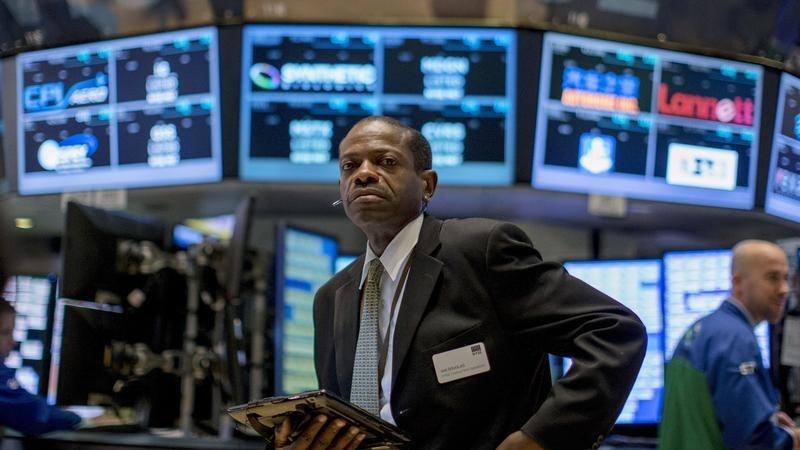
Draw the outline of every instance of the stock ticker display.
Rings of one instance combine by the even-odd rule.
[[[678,251],[665,253],[663,257],[664,271],[664,323],[666,360],[670,359],[678,342],[687,330],[695,321],[717,309],[721,303],[729,296],[731,287],[731,250]],[[754,329],[765,368],[770,366],[769,330],[767,322],[763,322]]]
[[[632,390],[617,420],[618,424],[639,424],[659,422],[664,378],[664,355],[663,350],[664,340],[660,285],[661,281],[661,261],[656,258],[646,260],[601,260],[565,262],[564,267],[574,276],[622,303],[636,313],[642,320],[647,330],[648,337],[647,348],[643,363]]]
[[[42,277],[17,275],[8,278],[3,289],[3,295],[14,307],[16,311],[14,335],[15,346],[5,361],[5,365],[16,370],[16,378],[22,387],[30,393],[39,394],[42,382],[47,376],[46,360],[48,355],[47,342],[48,321],[50,305],[52,299],[53,281],[47,277]]]
[[[770,161],[770,169],[765,199],[765,212],[795,221],[800,221],[800,78],[784,73],[781,78],[778,101],[775,128]]]
[[[597,193],[655,200],[739,208],[752,208],[754,198],[762,77],[762,68],[757,65],[621,43],[546,32],[543,47],[532,179],[534,187],[583,193]]]
[[[309,231],[287,226],[281,230],[277,248],[275,346],[275,395],[290,394],[318,388],[315,368],[314,351],[313,301],[318,288],[335,274],[335,263],[338,253],[338,242],[332,237]]]
[[[352,126],[362,117],[378,114],[394,117],[421,131],[431,143],[434,165],[443,184],[507,185],[513,183],[516,63],[516,35],[509,29],[276,25],[245,26],[243,37],[240,176],[244,180],[328,182],[338,181],[338,144]]]
[[[157,34],[21,54],[17,61],[18,125],[18,189],[21,194],[37,194],[74,190],[154,186],[216,181],[222,179],[217,42],[217,33],[214,27]]]

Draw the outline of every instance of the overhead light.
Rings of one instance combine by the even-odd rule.
[[[19,217],[15,218],[15,224],[16,228],[23,229],[30,229],[34,227],[33,219],[32,218],[24,217]]]

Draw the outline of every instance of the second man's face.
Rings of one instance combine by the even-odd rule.
[[[351,221],[362,230],[366,227],[384,227],[391,229],[401,226],[420,212],[424,203],[427,183],[422,175],[415,170],[413,156],[402,140],[402,132],[389,124],[379,121],[356,124],[340,145],[339,165],[340,169],[340,194],[346,212]]]

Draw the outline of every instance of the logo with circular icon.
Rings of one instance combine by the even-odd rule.
[[[249,73],[250,78],[253,84],[262,89],[267,90],[272,90],[277,89],[280,85],[281,80],[280,75],[280,71],[272,65],[265,63],[257,63],[252,66]]]

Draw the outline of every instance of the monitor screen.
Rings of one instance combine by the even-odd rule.
[[[544,37],[531,184],[538,188],[584,193],[593,193],[672,202],[747,209],[753,206],[754,198],[763,75],[763,69],[758,65],[622,43],[547,32]]]
[[[97,394],[111,396],[112,390],[116,377],[104,363],[106,347],[111,341],[125,336],[128,321],[121,307],[90,302],[60,299],[56,303],[52,332],[51,355],[51,362],[48,380],[47,402],[51,404],[66,405],[80,405],[93,404],[92,398]]]
[[[345,268],[357,259],[359,255],[348,255],[342,254],[337,256],[335,260],[335,271],[337,273]]]
[[[781,78],[770,161],[764,208],[767,213],[795,221],[800,221],[800,78],[784,72]]]
[[[167,238],[166,226],[159,222],[118,211],[109,211],[72,202],[68,202],[61,251],[62,269],[59,287],[59,297],[81,300],[94,300],[101,296],[105,296],[107,301],[123,302],[131,291],[143,287],[146,277],[138,271],[127,271],[125,256],[134,253],[131,248],[120,247],[120,243],[149,242],[157,249],[162,249]],[[138,264],[138,258],[144,256],[143,252],[130,260],[131,266]]]
[[[371,115],[391,116],[422,132],[431,143],[434,168],[438,171],[440,184],[510,185],[513,181],[516,66],[516,34],[510,29],[474,28],[260,25],[245,27],[243,38],[240,173],[242,180],[310,182],[334,182],[338,180],[338,145],[349,129],[361,118]]]
[[[14,335],[15,347],[4,362],[8,367],[16,369],[16,378],[24,389],[34,394],[38,394],[44,391],[47,368],[49,363],[48,340],[49,321],[51,305],[54,297],[54,278],[16,275],[8,278],[2,295],[14,306],[16,313]]]
[[[335,262],[338,250],[338,241],[332,237],[286,225],[278,230],[276,246],[276,304],[275,343],[276,347],[275,376],[275,395],[290,394],[318,388],[315,367],[314,354],[313,301],[317,289],[335,274]]]
[[[663,335],[661,301],[661,261],[656,259],[644,260],[602,260],[565,262],[564,266],[571,274],[625,305],[638,315],[646,327],[648,336],[647,348],[643,364],[630,394],[617,421],[618,424],[658,423],[660,419],[661,399],[664,381]]]
[[[213,27],[156,34],[20,54],[17,58],[17,157],[18,189],[21,194],[37,194],[69,191],[170,185],[218,181],[222,174],[219,104],[217,33]]]
[[[695,321],[717,309],[721,302],[728,298],[731,287],[731,250],[703,250],[701,251],[678,251],[665,253],[663,258],[664,282],[664,320],[666,361],[671,358],[677,344],[687,330]],[[766,321],[754,328],[765,368],[770,366],[769,327]]]

